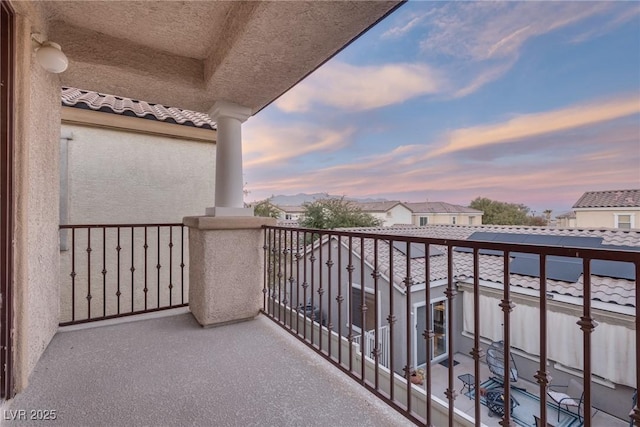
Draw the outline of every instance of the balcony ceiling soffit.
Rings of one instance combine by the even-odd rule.
[[[60,76],[63,85],[119,95],[165,105],[206,112],[218,98],[250,107],[255,113],[278,97],[398,5],[398,1],[376,2],[126,2],[97,1],[47,2],[50,23],[49,38],[61,44],[70,61],[69,69]]]

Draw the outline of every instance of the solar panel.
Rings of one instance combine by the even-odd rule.
[[[551,256],[547,258],[546,269],[547,279],[558,280],[568,282],[576,282],[582,273],[582,264],[581,260],[572,258]],[[528,256],[519,256],[514,258],[510,264],[510,273],[534,277],[540,277],[539,256],[528,254]]]
[[[411,243],[410,249],[411,253],[411,259],[425,258],[425,245],[418,243]],[[407,246],[406,242],[394,241],[393,244],[394,248],[401,252],[402,254],[406,256],[406,252]],[[444,255],[443,251],[431,245],[429,248],[429,256],[431,257],[440,255]]]
[[[561,236],[509,233],[475,232],[466,240],[483,241],[501,243],[519,243],[540,245],[603,249],[614,249],[638,252],[640,247],[604,245],[602,237],[570,236]],[[570,282],[576,282],[582,273],[582,259],[578,259],[566,257],[548,256],[546,266],[548,279]],[[635,268],[633,264],[619,261],[593,260],[591,264],[591,274],[599,276],[631,280],[635,280]],[[511,273],[535,277],[540,276],[539,255],[515,252],[509,254],[513,259],[510,264]],[[503,251],[481,249],[479,253],[485,255],[503,256]],[[456,247],[455,252],[472,253],[474,249],[461,247]]]
[[[636,280],[635,275],[635,268],[634,264],[627,262],[613,261],[593,260],[591,263],[591,274],[604,277],[610,277],[629,280]]]

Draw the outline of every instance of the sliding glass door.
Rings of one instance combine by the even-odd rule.
[[[433,302],[428,306],[431,314],[431,328],[434,332],[434,336],[431,342],[431,350],[430,361],[438,361],[447,357],[447,323],[448,319],[447,312],[446,300],[442,300]],[[427,360],[426,353],[426,344],[424,340],[423,333],[426,329],[426,305],[416,305],[414,311],[416,315],[415,321],[416,325],[416,333],[414,337],[414,357],[416,361],[416,366],[420,366],[426,364]]]

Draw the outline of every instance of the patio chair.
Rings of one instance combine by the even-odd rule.
[[[568,385],[550,385],[547,390],[547,394],[560,409],[563,405],[566,409],[566,410],[571,412],[569,408],[573,407],[577,408],[577,414],[580,422],[582,422],[581,412],[583,403],[584,393],[582,384],[571,378]],[[566,388],[566,393],[552,390],[554,388]],[[558,421],[560,421],[560,411],[558,411]]]
[[[504,381],[505,368],[504,349],[504,345],[503,341],[496,341],[489,346],[486,353],[486,361],[491,373],[495,375],[495,379],[501,383]],[[511,352],[509,352],[510,364],[510,381],[514,382],[518,381],[518,373],[516,364]]]

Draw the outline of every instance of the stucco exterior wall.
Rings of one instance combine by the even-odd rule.
[[[29,376],[58,327],[58,286],[56,278],[59,273],[58,234],[58,153],[60,126],[60,85],[58,76],[47,72],[36,63],[32,51],[31,32],[47,33],[47,28],[41,17],[40,4],[13,2],[16,13],[16,67],[21,72],[16,73],[16,112],[14,157],[15,175],[15,231],[14,334],[14,369],[16,390],[20,391],[27,386]]]
[[[420,218],[424,217],[428,218],[428,225],[437,224],[454,224],[454,217],[455,219],[455,224],[460,225],[482,225],[482,214],[451,213],[414,213],[412,216],[413,225],[420,226]]]
[[[631,215],[632,221],[631,228],[640,228],[640,208],[626,208],[624,209],[615,209],[607,210],[603,209],[585,210],[576,210],[575,227],[612,228],[616,228],[616,215]]]
[[[204,215],[205,207],[214,205],[215,179],[215,144],[85,126],[62,124],[63,133],[72,133],[73,139],[68,142],[69,224],[94,223],[138,223],[181,222],[184,216]]]
[[[390,210],[392,219],[394,224],[412,224],[412,211],[401,205],[397,205]]]

